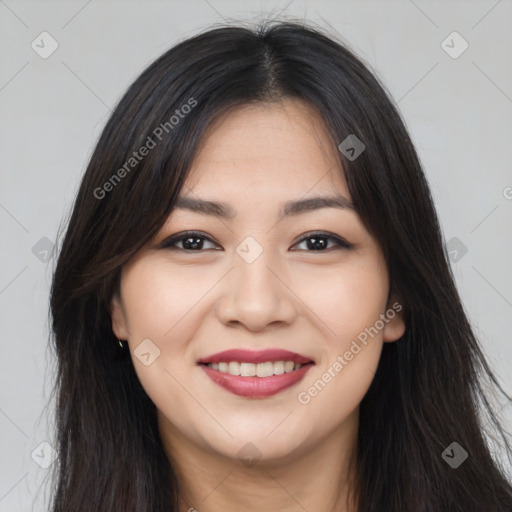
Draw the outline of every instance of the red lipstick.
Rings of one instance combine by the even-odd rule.
[[[232,350],[228,350],[214,354],[199,360],[200,364],[227,362],[235,361],[239,362],[258,363],[262,363],[272,361],[292,361],[297,364],[306,364],[314,361],[310,358],[290,351],[278,349],[269,349],[258,351],[254,351],[239,349]]]
[[[254,351],[235,349],[217,353],[199,360],[198,362],[213,382],[236,395],[251,398],[265,398],[276,394],[292,386],[302,380],[305,375],[314,364],[311,358],[290,351],[275,349],[268,349],[260,351]],[[296,365],[301,365],[299,368],[276,375],[272,375],[263,377],[234,375],[212,368],[209,364],[217,365],[221,363],[228,363],[232,362],[257,364],[262,363],[273,363],[278,361],[292,362]]]

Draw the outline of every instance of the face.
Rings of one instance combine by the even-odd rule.
[[[158,234],[122,268],[120,294],[112,299],[112,327],[118,338],[127,340],[139,381],[157,408],[161,435],[170,447],[186,446],[210,454],[230,458],[241,457],[247,451],[265,461],[291,459],[357,424],[358,405],[369,388],[384,344],[402,337],[405,327],[397,298],[388,301],[389,279],[382,251],[351,206],[351,199],[332,143],[320,117],[298,100],[285,100],[280,103],[239,107],[218,119],[208,131],[181,194],[182,205],[174,210]]]

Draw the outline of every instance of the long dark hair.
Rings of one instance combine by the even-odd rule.
[[[512,488],[485,438],[484,420],[489,421],[510,461],[511,449],[487,396],[486,383],[502,392],[478,345],[457,292],[430,192],[419,160],[403,122],[386,89],[347,45],[317,28],[302,23],[273,21],[254,26],[216,27],[176,44],[147,68],[122,97],[103,130],[84,175],[60,250],[51,290],[52,337],[58,365],[55,387],[58,461],[55,466],[52,512],[177,511],[179,488],[171,463],[165,456],[156,421],[156,408],[139,383],[130,357],[120,349],[112,331],[109,306],[113,293],[119,288],[120,268],[160,229],[173,207],[206,129],[217,116],[240,104],[276,101],[286,97],[302,99],[319,111],[336,145],[353,134],[365,144],[365,150],[356,160],[338,152],[352,200],[367,229],[375,236],[386,257],[392,290],[399,296],[406,312],[407,332],[398,342],[384,344],[380,363],[371,386],[360,405],[360,422],[356,464],[358,483],[353,489],[361,512],[506,511],[512,510]],[[468,458],[456,469],[450,466],[441,453],[455,441],[468,452]],[[144,146],[150,149],[143,158],[133,157]]]

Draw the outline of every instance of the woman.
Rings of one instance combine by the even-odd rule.
[[[272,23],[252,29],[233,26],[213,29],[181,42],[148,67],[127,91],[107,123],[85,173],[62,244],[51,292],[51,310],[58,369],[56,388],[59,465],[52,511],[261,511],[511,511],[512,487],[486,443],[480,404],[502,440],[504,453],[510,454],[510,446],[484,394],[481,373],[499,388],[466,318],[447,260],[435,210],[422,168],[400,116],[382,85],[350,50],[318,30],[293,23]]]

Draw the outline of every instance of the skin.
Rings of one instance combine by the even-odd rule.
[[[404,312],[394,315],[359,351],[306,405],[297,399],[331,368],[339,355],[343,356],[357,336],[384,315],[397,298],[388,299],[389,278],[383,252],[353,209],[322,208],[284,219],[278,215],[282,202],[318,196],[340,195],[351,200],[336,153],[337,149],[318,114],[301,101],[287,99],[280,102],[237,107],[216,120],[207,132],[180,196],[227,202],[237,213],[229,220],[176,208],[154,239],[136,254],[122,269],[120,295],[113,297],[111,306],[112,328],[118,338],[128,340],[132,360],[140,382],[157,407],[160,433],[168,456],[181,482],[182,511],[309,511],[356,510],[346,494],[355,477],[348,473],[350,458],[356,446],[360,402],[371,384],[384,342],[393,342],[405,334]],[[281,348],[305,355],[316,362],[301,382],[271,397],[256,399],[237,396],[213,383],[197,363],[200,358],[232,348],[252,349]],[[201,230],[213,241],[203,240],[203,248],[188,251],[161,247],[162,240],[186,230]],[[301,236],[311,231],[324,231],[347,240],[353,248],[337,247],[333,239],[327,249],[311,250]],[[251,235],[264,251],[252,264],[241,258],[235,248]],[[161,354],[147,367],[133,353],[143,339],[150,339]],[[261,458],[253,465],[246,465],[237,454],[248,443],[245,450]]]

